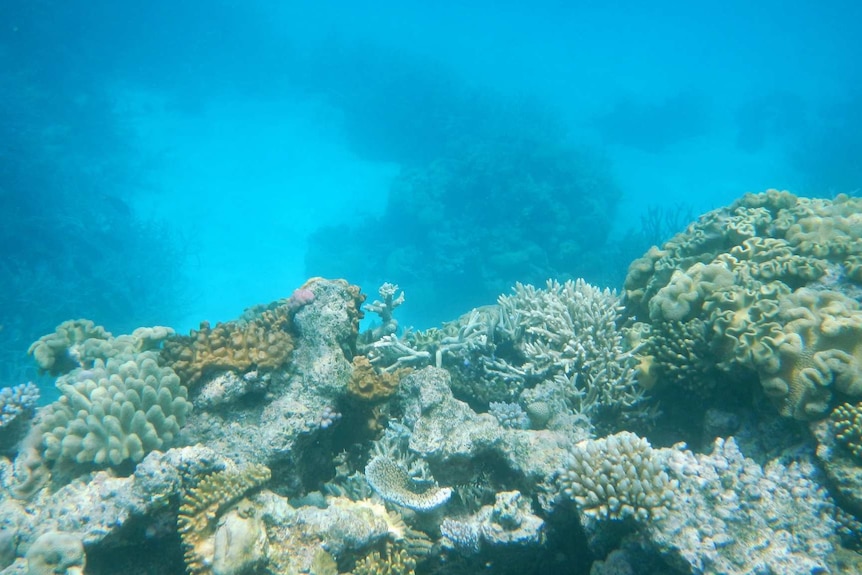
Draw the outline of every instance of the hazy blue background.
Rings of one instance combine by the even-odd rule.
[[[143,324],[168,324],[185,331],[202,320],[231,320],[245,307],[285,297],[310,274],[346,275],[371,295],[383,279],[401,283],[408,292],[402,318],[422,326],[458,315],[513,279],[541,282],[544,274],[576,275],[617,288],[629,260],[693,215],[726,204],[743,193],[778,186],[806,196],[856,192],[862,183],[861,3],[727,0],[715,2],[334,2],[5,0],[0,7],[0,338],[0,387],[30,376],[21,357],[29,342],[67,318],[90,317],[118,334]],[[453,185],[432,222],[452,224],[444,237],[411,235],[438,177]],[[519,199],[524,189],[537,190],[551,216],[584,216],[582,235],[567,239],[561,222],[548,234],[530,201]],[[502,236],[528,245],[516,263],[486,256]],[[481,190],[484,181],[501,195],[458,197],[461,180]],[[573,181],[582,195],[560,212],[560,193]],[[496,227],[483,228],[484,208]],[[566,257],[552,253],[558,242]]]

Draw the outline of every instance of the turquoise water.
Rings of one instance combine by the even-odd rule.
[[[546,279],[584,279],[596,287],[622,290],[629,264],[710,210],[729,205],[743,194],[775,188],[813,199],[860,195],[862,184],[861,4],[854,2],[586,2],[235,2],[79,2],[6,0],[0,8],[0,352],[0,389],[35,380],[46,403],[61,394],[27,354],[29,345],[67,320],[87,317],[117,336],[141,326],[169,326],[179,333],[237,319],[246,308],[287,298],[310,277],[345,278],[374,300],[382,283],[395,282],[406,294],[394,333],[431,329],[511,292],[516,282],[544,287]],[[369,311],[360,330],[388,325]],[[461,372],[470,374],[477,357],[458,356]]]

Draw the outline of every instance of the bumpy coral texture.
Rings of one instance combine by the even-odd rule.
[[[603,439],[585,442],[576,446],[571,452],[557,478],[557,483],[561,496],[573,500],[581,513],[591,518],[620,520],[632,518],[638,521],[646,521],[664,516],[673,504],[674,492],[679,486],[678,480],[669,478],[664,462],[645,439],[629,432],[622,432]]]
[[[862,199],[840,196],[832,200],[799,198],[789,193],[770,190],[762,194],[748,194],[730,206],[706,214],[660,248],[655,247],[631,265],[625,286],[627,311],[653,327],[640,359],[645,381],[660,377],[666,380],[709,358],[721,372],[732,375],[746,370],[758,375],[764,391],[782,415],[798,419],[812,419],[824,416],[838,399],[862,396],[862,312],[858,303],[844,294],[858,290],[856,269],[862,252]],[[679,342],[669,330],[692,332],[691,322],[701,322],[705,327],[706,341],[691,340],[691,348],[679,349]],[[677,341],[673,353],[655,353],[664,342]]]
[[[862,460],[862,402],[853,404],[846,403],[839,406],[834,409],[831,415],[835,431],[835,438],[859,459]]]
[[[0,389],[0,429],[2,429],[21,417],[29,413],[32,413],[40,396],[38,387],[31,382],[24,384]]]
[[[366,478],[369,484],[376,493],[385,500],[416,511],[425,512],[433,510],[445,504],[449,499],[452,492],[451,488],[428,487],[423,490],[411,476],[390,457],[381,455],[373,458],[366,467],[365,472]]]
[[[259,306],[246,311],[242,319],[219,324],[212,328],[208,322],[202,323],[199,330],[193,330],[189,336],[174,336],[167,341],[162,352],[162,359],[179,374],[184,384],[192,386],[207,374],[230,370],[242,373],[254,368],[273,369],[280,367],[286,362],[294,346],[291,330],[293,314],[297,309],[291,299],[283,299],[266,306]]]
[[[90,368],[97,359],[105,360],[120,355],[159,349],[162,341],[173,333],[173,329],[161,326],[137,328],[132,334],[115,337],[103,327],[88,319],[67,320],[59,325],[53,333],[45,335],[31,345],[28,352],[33,356],[41,371],[55,376],[67,373],[78,367]]]
[[[357,561],[352,573],[355,575],[415,575],[416,560],[404,549],[394,549],[388,545],[384,554],[374,551],[370,554],[361,560]]]
[[[44,455],[48,460],[100,466],[116,466],[126,461],[139,462],[148,452],[168,446],[174,441],[191,407],[186,390],[175,373],[169,368],[159,366],[157,352],[144,352],[138,354],[96,361],[91,369],[78,369],[58,379],[57,385],[63,395],[58,401],[48,407],[40,424],[43,431]]]
[[[184,492],[180,504],[178,519],[178,529],[184,546],[186,563],[189,573],[195,574],[212,573],[211,567],[215,552],[215,548],[211,539],[215,535],[217,519],[248,492],[266,483],[272,477],[269,468],[263,465],[249,465],[242,468],[221,471],[205,476],[194,486]]]
[[[400,369],[393,372],[378,371],[371,363],[366,355],[356,355],[352,362],[353,370],[347,388],[348,393],[355,398],[372,402],[386,399],[394,395],[397,390],[400,378],[408,369]]]

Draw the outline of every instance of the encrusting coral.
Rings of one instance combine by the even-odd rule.
[[[371,402],[382,400],[392,397],[397,390],[400,378],[411,369],[403,368],[390,372],[378,371],[371,363],[367,356],[357,354],[352,361],[352,372],[347,387],[348,393],[355,398]]]
[[[242,373],[254,368],[273,369],[280,367],[287,361],[294,346],[292,330],[292,314],[297,310],[296,303],[290,299],[283,299],[266,306],[259,306],[246,311],[242,319],[218,324],[212,328],[208,322],[202,322],[199,330],[192,330],[189,336],[173,336],[166,341],[162,353],[162,360],[176,371],[186,386],[193,386],[206,374],[230,370]]]

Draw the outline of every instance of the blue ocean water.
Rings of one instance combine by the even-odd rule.
[[[142,324],[165,324],[184,331],[202,321],[234,318],[247,306],[287,296],[309,276],[347,277],[372,294],[383,280],[399,283],[406,291],[405,323],[427,328],[506,292],[516,280],[541,282],[548,277],[581,277],[618,288],[628,262],[659,237],[634,239],[650,216],[668,223],[651,235],[667,236],[691,217],[727,203],[743,193],[772,187],[822,197],[859,188],[862,107],[858,2],[511,2],[437,3],[259,2],[69,2],[9,0],[3,3],[0,48],[2,95],[0,336],[3,382],[24,379],[26,345],[67,317],[88,317],[119,333]],[[572,234],[559,214],[590,214]]]
[[[623,1],[453,2],[3,0],[0,9],[0,573],[197,573],[382,572],[374,563],[419,562],[418,573],[791,573],[858,572],[862,530],[858,517],[862,363],[862,217],[854,197],[862,197],[862,3],[846,1]],[[691,241],[640,258],[702,216]],[[736,214],[709,212],[767,188],[794,192],[748,196]],[[739,257],[740,269],[708,265]],[[618,300],[624,281],[633,261],[632,284]],[[714,295],[685,289],[701,280]]]

